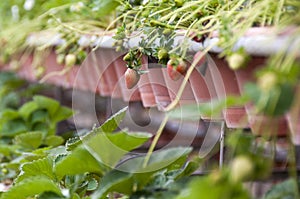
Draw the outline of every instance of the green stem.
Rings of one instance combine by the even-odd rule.
[[[172,17],[175,13],[179,13],[185,11],[185,10],[190,8],[191,6],[200,5],[201,5],[201,1],[196,1],[194,2],[193,2],[186,4],[182,7],[175,10],[166,15],[159,20],[164,21],[165,21]]]
[[[147,153],[144,161],[143,165],[144,169],[147,165],[154,150],[160,137],[162,134],[164,128],[168,120],[168,115],[166,114],[162,121],[162,122],[158,130],[157,131],[155,136]]]

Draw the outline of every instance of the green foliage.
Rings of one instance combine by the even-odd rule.
[[[88,140],[82,139],[85,146],[89,151],[95,157],[104,164],[109,166],[114,167],[119,160],[123,156],[133,149],[137,148],[147,141],[152,135],[144,133],[138,133],[118,132],[113,134],[109,133],[102,133],[100,132],[91,138],[87,139]],[[95,130],[91,132],[95,134]],[[102,130],[102,127],[99,128]]]
[[[27,86],[25,82],[17,78],[12,73],[0,73],[0,88],[1,92],[0,101],[2,102],[0,112],[0,134],[1,140],[0,155],[1,169],[6,172],[0,172],[0,180],[8,178],[15,178],[20,171],[19,168],[21,164],[34,163],[40,159],[50,155],[50,149],[60,145],[64,143],[64,139],[60,136],[54,135],[57,123],[71,116],[73,112],[69,108],[61,106],[58,102],[49,98],[37,95],[32,98],[32,95],[43,87],[33,85]],[[10,96],[10,93],[14,93],[15,99],[14,104],[6,103],[7,96]],[[24,175],[26,176],[29,171],[25,169]],[[28,176],[32,176],[32,172],[29,172]],[[26,164],[23,168],[27,168]],[[51,106],[56,109],[51,109]]]
[[[120,122],[121,122],[125,115],[128,108],[129,107],[126,107],[122,109],[116,113],[111,117],[104,122],[101,126],[101,128],[100,126],[101,131],[106,132],[113,132],[118,126]]]
[[[116,8],[119,4],[119,1],[117,0],[94,0],[90,6],[91,7],[95,10],[100,11],[99,13],[98,11],[98,17],[102,17],[107,15],[116,9]]]
[[[61,191],[58,186],[57,184],[56,184],[50,179],[46,177],[38,176],[33,176],[35,177],[30,177],[25,179],[19,183],[16,184],[12,187],[6,192],[2,194],[0,198],[3,199],[13,199],[11,198],[25,199],[30,196],[32,196],[45,192],[53,192],[57,194],[61,195]]]
[[[44,133],[42,132],[29,132],[15,136],[14,143],[17,145],[19,145],[25,148],[34,149],[38,148],[41,144],[42,144],[43,140]]]
[[[269,90],[267,91],[263,91],[255,84],[247,84],[245,87],[246,94],[249,96],[256,106],[257,111],[268,116],[280,116],[284,114],[288,111],[292,104],[294,97],[294,89],[292,84],[286,83],[284,83],[273,87]]]
[[[221,99],[211,100],[210,102],[198,104],[184,105],[181,107],[172,110],[168,112],[169,118],[172,119],[194,120],[199,120],[200,115],[201,116],[210,116],[212,117],[220,115],[222,110],[233,106],[241,106],[246,104],[249,100],[250,99],[246,96],[236,97],[238,96],[228,96],[227,98]]]
[[[90,172],[97,173],[101,175],[103,171],[100,166],[99,162],[87,151],[83,145],[82,145],[80,146],[79,146],[70,153],[57,162],[54,169],[59,179],[60,179],[66,175],[70,175],[81,174],[86,172]]]
[[[21,166],[21,172],[17,179],[15,180],[16,184],[25,179],[30,178],[34,176],[43,176],[48,178],[54,181],[56,180],[56,177],[53,171],[53,161],[51,158],[47,157],[45,158],[40,159],[30,162],[26,163]]]
[[[124,195],[148,193],[156,187],[161,185],[166,189],[174,189],[175,186],[169,185],[174,182],[189,175],[196,169],[199,164],[198,159],[184,166],[188,155],[191,151],[191,148],[178,147],[155,152],[151,155],[147,165],[144,165],[145,159],[145,155],[139,156],[126,157],[127,153],[137,148],[147,141],[151,136],[150,134],[129,132],[124,131],[114,132],[118,125],[125,115],[126,107],[114,115],[100,127],[95,128],[79,140],[78,138],[73,138],[68,140],[65,147],[59,146],[53,149],[45,148],[45,150],[39,149],[33,151],[28,155],[20,159],[21,166],[19,174],[10,190],[2,195],[3,198],[16,197],[38,196],[38,198],[86,198],[86,192],[93,191],[91,198],[103,198],[108,194],[117,192]],[[36,137],[33,141],[27,143],[32,150],[38,145],[36,141],[41,141],[42,132],[33,132],[29,135]],[[27,134],[22,134],[15,137],[15,144],[21,144],[27,140]],[[62,196],[62,189],[67,189],[70,195],[69,197]],[[2,148],[4,153],[9,154],[9,149]],[[166,176],[164,180],[161,179],[161,174]],[[21,162],[27,159],[32,161],[30,161]]]
[[[296,199],[297,197],[296,192],[298,188],[297,182],[293,179],[288,179],[272,187],[265,195],[263,199]]]
[[[255,140],[255,136],[252,134],[246,134],[241,131],[234,131],[229,135],[226,143],[229,149],[230,158],[233,158],[241,156],[246,157],[251,161],[253,169],[253,172],[251,173],[250,180],[254,180],[263,179],[267,178],[270,174],[272,169],[273,164],[273,160],[271,156],[265,154],[265,150],[263,145],[263,141],[262,139],[262,143],[257,143]]]
[[[248,193],[243,187],[241,183],[237,184],[232,184],[225,179],[221,179],[225,181],[217,181],[211,176],[205,176],[207,177],[202,177],[192,180],[188,186],[181,193],[176,199],[196,199],[201,198],[218,199],[222,198],[223,199],[250,199],[250,197]]]
[[[62,106],[56,101],[47,97],[37,95],[33,97],[33,101],[29,101],[23,105],[17,110],[6,109],[2,111],[0,119],[0,136],[7,137],[13,137],[19,134],[24,133],[28,131],[43,131],[44,133],[43,138],[48,135],[53,135],[55,132],[57,123],[70,117],[73,113],[71,109]]]
[[[108,173],[102,178],[99,189],[92,195],[92,198],[102,198],[110,191],[114,191],[125,194],[131,194],[134,190],[134,186],[136,186],[138,190],[142,190],[151,180],[152,176],[158,176],[158,172],[166,169],[170,171],[181,168],[185,162],[188,154],[192,151],[190,148],[177,147],[179,148],[173,148],[153,153],[147,165],[143,167],[143,163],[145,159],[145,156],[132,158],[119,165],[119,166]]]

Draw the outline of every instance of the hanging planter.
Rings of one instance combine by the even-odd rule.
[[[171,103],[171,98],[169,95],[168,89],[166,86],[165,80],[163,74],[163,69],[161,68],[150,68],[148,73],[149,81],[151,82],[151,86],[155,97],[155,101],[157,106],[159,110],[163,110],[166,107]]]
[[[214,75],[212,75],[213,82],[215,86],[218,98],[220,100],[224,99],[229,96],[240,96],[240,94],[238,86],[236,77],[233,70],[229,68],[228,64],[225,60],[220,58],[215,54],[210,54],[210,58],[211,58],[209,67],[210,73]],[[244,107],[229,107],[223,110],[223,116],[226,123],[229,128],[248,128],[247,115]]]
[[[201,104],[205,104],[209,103],[213,100],[219,99],[218,98],[217,93],[214,85],[212,76],[211,72],[208,68],[210,64],[210,62],[208,62],[203,65],[194,69],[191,74],[190,78],[189,79],[190,84],[195,97],[196,102],[201,106]],[[201,118],[205,120],[216,120],[214,121],[222,120],[222,116],[220,115],[216,115],[212,116],[208,115],[201,115]]]
[[[178,93],[179,89],[182,84],[184,76],[181,76],[178,80],[174,81],[170,76],[167,70],[167,68],[163,68],[162,71],[163,75],[166,85],[171,101],[175,100]],[[192,104],[195,103],[195,100],[193,92],[190,84],[188,83],[185,87],[181,97],[180,100],[180,105],[188,104]]]
[[[300,145],[300,103],[299,105],[300,99],[300,87],[299,84],[295,90],[295,96],[293,104],[289,112],[287,113],[286,118],[287,119],[289,128],[293,142],[296,145]]]
[[[285,117],[284,116],[278,117],[270,117],[262,115],[252,114],[251,111],[248,111],[248,119],[251,130],[255,135],[270,136],[286,136],[288,131],[288,125]]]
[[[149,74],[148,73],[144,73],[146,74],[141,75],[140,79],[138,83],[138,86],[142,103],[144,107],[155,107],[156,105],[155,96],[151,85],[152,85],[149,78]],[[142,58],[142,63],[141,70],[148,71],[148,57],[144,56]]]

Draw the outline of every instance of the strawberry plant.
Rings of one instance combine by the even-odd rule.
[[[49,198],[53,197],[62,198],[105,198],[108,193],[112,196],[116,193],[124,195],[137,195],[150,194],[147,190],[154,186],[156,181],[162,177],[161,173],[171,182],[178,180],[191,173],[197,167],[189,165],[184,166],[187,156],[191,151],[191,149],[182,147],[172,148],[156,152],[152,154],[146,166],[144,166],[145,156],[138,155],[127,158],[124,155],[146,142],[151,136],[150,134],[137,132],[128,132],[125,130],[115,132],[115,130],[125,114],[126,109],[122,109],[99,127],[94,129],[80,138],[76,137],[69,139],[64,146],[39,149],[31,152],[30,161],[21,162],[20,171],[12,186],[8,191],[1,194],[1,198],[26,198],[32,196],[36,196],[39,198]],[[161,188],[165,184],[164,190],[169,187],[167,181],[162,181],[159,185]]]
[[[34,160],[34,153],[42,153],[42,148],[50,148],[60,145],[65,141],[62,137],[55,135],[57,123],[62,120],[66,119],[72,115],[72,111],[66,107],[60,106],[58,102],[49,98],[43,96],[35,95],[31,101],[32,95],[42,89],[41,85],[34,85],[27,86],[25,81],[21,80],[12,74],[10,73],[1,73],[0,76],[1,103],[0,118],[0,135],[1,139],[0,154],[1,167],[2,171],[0,175],[0,180],[11,179],[17,175],[18,171],[18,166],[23,162]]]
[[[129,132],[125,130],[116,130],[119,124],[125,115],[126,107],[115,114],[100,126],[81,136],[68,139],[64,145],[34,148],[27,148],[26,153],[19,152],[20,162],[11,161],[8,165],[14,165],[16,171],[12,186],[0,195],[1,199],[37,197],[35,198],[73,198],[129,198],[196,198],[203,196],[210,198],[250,198],[249,193],[243,188],[241,183],[246,180],[267,177],[266,173],[270,170],[266,165],[268,157],[261,159],[263,151],[260,145],[253,148],[254,135],[246,136],[240,132],[232,133],[227,143],[233,157],[232,162],[220,170],[217,169],[207,176],[189,176],[206,160],[196,157],[187,159],[192,149],[188,147],[180,147],[170,148],[153,152],[148,159],[147,155],[130,153],[150,139],[152,134],[137,132]],[[214,186],[214,193],[209,190]],[[248,176],[249,172],[256,174]]]

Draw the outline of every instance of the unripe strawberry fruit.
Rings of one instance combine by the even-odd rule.
[[[68,67],[74,66],[76,62],[76,56],[73,54],[68,54],[67,56],[66,54],[65,61],[65,65]]]
[[[127,88],[130,89],[134,87],[138,82],[140,78],[140,74],[135,70],[130,68],[128,68],[125,73],[125,83]]]
[[[230,176],[232,181],[235,182],[239,182],[245,180],[247,180],[253,174],[254,166],[250,159],[248,157],[244,156],[237,156],[233,161],[231,165],[231,176]]]
[[[166,49],[163,48],[159,50],[158,53],[158,59],[160,60],[168,57],[168,53]]]
[[[65,56],[62,54],[58,54],[56,58],[56,62],[59,64],[63,64],[65,59]]]
[[[245,55],[244,55],[240,53],[235,53],[233,54],[228,57],[227,56],[227,61],[229,65],[230,68],[234,70],[236,70],[240,68],[246,63],[246,59]]]
[[[131,58],[130,53],[127,53],[123,58],[124,61],[130,61]]]
[[[37,67],[34,71],[34,73],[35,77],[40,78],[45,72],[45,68],[41,66]]]
[[[275,74],[272,72],[267,72],[263,74],[263,75],[258,78],[258,84],[262,91],[268,91],[273,87],[275,86],[277,82],[277,78]]]

